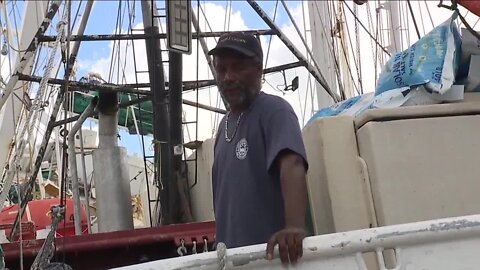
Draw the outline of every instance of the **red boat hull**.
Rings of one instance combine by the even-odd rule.
[[[470,11],[478,16],[480,16],[480,1],[476,0],[458,0],[457,3],[461,5]]]

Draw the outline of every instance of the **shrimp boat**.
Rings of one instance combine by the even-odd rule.
[[[0,269],[278,269],[282,267],[277,253],[272,261],[265,260],[265,244],[230,249],[216,244],[211,185],[215,129],[227,110],[215,86],[215,75],[208,52],[224,32],[249,31],[261,40],[265,55],[265,81],[263,91],[282,96],[292,105],[299,119],[310,165],[307,179],[309,200],[307,220],[309,236],[304,241],[304,257],[290,269],[478,269],[480,257],[473,253],[480,240],[480,210],[477,193],[480,173],[476,158],[480,145],[480,44],[477,24],[480,19],[480,3],[468,0],[446,1],[290,1],[100,1],[0,1],[0,76],[0,163],[2,167],[0,182],[0,240]],[[385,74],[390,72],[395,83],[405,73],[398,61],[411,68],[418,58],[402,59],[413,54],[417,44],[433,44],[437,55],[445,55],[440,69],[410,71],[408,80],[426,73],[438,74],[440,94],[430,91],[434,82],[410,83],[387,98],[379,93]],[[450,19],[447,29],[458,29],[458,36],[440,35],[433,35]],[[419,58],[422,66],[431,58]]]

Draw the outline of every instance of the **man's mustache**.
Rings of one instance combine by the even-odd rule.
[[[240,83],[238,82],[227,82],[223,83],[219,83],[218,86],[222,91],[233,89],[238,89],[243,90],[244,86]]]

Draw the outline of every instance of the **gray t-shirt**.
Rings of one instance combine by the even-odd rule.
[[[221,120],[215,143],[213,171],[213,190],[216,225],[216,241],[225,243],[228,248],[264,243],[277,231],[284,228],[285,223],[284,212],[284,204],[278,169],[275,164],[275,160],[280,151],[288,149],[297,153],[307,160],[298,120],[291,106],[282,98],[260,92],[248,109],[241,117],[236,133],[231,142],[227,142],[225,138],[225,117]],[[238,115],[231,114],[228,121],[228,134],[231,139],[237,125]]]

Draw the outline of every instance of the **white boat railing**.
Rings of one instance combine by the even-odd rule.
[[[415,270],[420,269],[453,270],[457,269],[468,270],[480,270],[480,256],[478,252],[480,245],[480,215],[473,215],[389,226],[309,237],[304,240],[304,255],[296,265],[287,265],[282,269],[314,269],[328,270],[349,269],[368,270],[377,268],[383,270],[390,269]],[[265,252],[266,244],[256,245],[173,258],[118,268],[123,270],[144,269],[160,269],[164,270],[187,269],[281,269],[282,265],[278,256],[278,250],[275,250],[274,260],[270,261],[266,260]],[[394,250],[396,263],[393,267],[386,268],[383,253],[387,250]],[[372,253],[378,266],[367,268],[363,254]],[[220,264],[223,259],[226,265]]]

